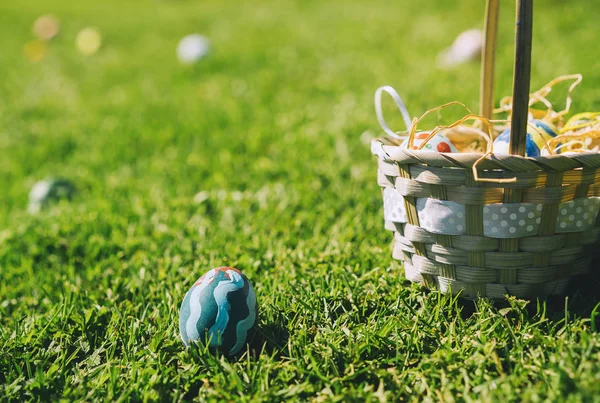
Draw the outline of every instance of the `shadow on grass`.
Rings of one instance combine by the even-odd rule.
[[[598,270],[600,262],[594,262],[592,273],[573,278],[568,288],[566,296],[553,296],[547,299],[547,309],[550,317],[551,313],[564,318],[566,312],[577,317],[588,317],[595,321],[595,329],[600,328],[600,318],[597,314],[598,305],[600,302],[600,270]]]
[[[259,325],[259,326],[251,342],[246,344],[246,347],[235,355],[231,356],[218,349],[208,347],[209,342],[201,343],[193,341],[187,351],[190,357],[196,362],[202,363],[203,365],[210,366],[212,361],[224,358],[230,362],[238,362],[245,353],[249,352],[252,359],[257,360],[261,354],[271,355],[275,357],[280,357],[287,344],[289,338],[289,334],[286,328],[280,324],[272,323]]]
[[[552,296],[545,298],[531,298],[525,308],[530,317],[537,317],[543,310],[545,316],[551,321],[556,322],[564,319],[567,315],[572,318],[589,318],[593,321],[592,328],[600,330],[600,262],[594,262],[591,273],[574,277],[571,281],[565,295],[557,296]],[[460,308],[462,318],[467,319],[477,312],[477,305],[475,301],[464,299],[459,299],[458,304]],[[493,304],[496,309],[508,308],[512,304],[507,300],[502,301],[495,301]]]
[[[277,323],[269,323],[260,326],[254,338],[249,346],[252,355],[255,359],[261,354],[267,354],[279,358],[286,346],[289,338],[289,333],[285,327]]]
[[[210,388],[209,378],[206,374],[208,368],[219,367],[218,361],[223,358],[230,363],[236,363],[244,360],[244,353],[249,350],[250,355],[252,360],[258,360],[261,354],[267,354],[279,359],[287,343],[289,337],[289,333],[285,327],[275,323],[267,323],[259,326],[255,335],[251,342],[248,344],[248,350],[243,349],[240,353],[234,356],[229,356],[217,351],[210,350],[205,344],[193,343],[187,350],[188,359],[198,364],[195,369],[196,373],[192,375],[190,380],[183,395],[183,400],[185,401],[198,399],[200,392],[202,388]]]

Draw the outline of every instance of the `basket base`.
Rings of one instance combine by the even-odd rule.
[[[585,274],[589,274],[591,270],[580,270],[576,273],[572,273],[567,277],[552,280],[541,283],[523,284],[479,283],[469,283],[445,277],[424,273],[415,268],[409,255],[404,253],[403,259],[399,259],[403,265],[406,279],[412,282],[420,284],[429,289],[439,291],[443,293],[450,293],[454,295],[458,294],[460,298],[469,299],[487,298],[493,300],[505,300],[507,296],[514,296],[521,299],[533,299],[538,298],[543,299],[548,297],[565,295],[573,277]],[[593,265],[590,261],[583,265],[586,269],[590,269]],[[401,256],[395,256],[396,259]]]

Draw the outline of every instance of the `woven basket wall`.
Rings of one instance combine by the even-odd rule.
[[[378,183],[383,189],[385,228],[394,232],[393,258],[403,261],[407,279],[446,292],[459,293],[466,298],[485,297],[502,300],[506,294],[524,298],[543,297],[564,293],[570,279],[574,276],[588,272],[600,249],[600,155],[591,153],[572,156],[524,157],[513,155],[491,155],[477,165],[479,176],[483,178],[500,179],[517,178],[513,183],[475,182],[471,168],[481,154],[441,154],[429,151],[417,151],[401,148],[393,139],[383,138],[372,141],[372,153],[378,156]]]

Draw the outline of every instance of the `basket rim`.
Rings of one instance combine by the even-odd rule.
[[[494,153],[488,154],[472,152],[468,153],[441,153],[436,151],[416,150],[409,150],[395,143],[388,137],[379,137],[371,140],[371,153],[386,162],[401,164],[425,164],[438,167],[472,168],[477,161],[483,159],[478,165],[478,169],[502,169],[515,172],[544,171],[554,171],[562,172],[582,168],[600,168],[600,152],[588,152],[568,154],[558,154],[545,156],[529,157],[508,154]]]

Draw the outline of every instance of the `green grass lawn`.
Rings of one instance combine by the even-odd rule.
[[[482,26],[484,1],[300,1],[260,0],[249,2],[170,0],[140,1],[0,1],[0,392],[0,400],[167,401],[198,400],[313,401],[600,400],[600,339],[594,318],[598,281],[588,281],[566,299],[495,306],[481,300],[473,306],[409,284],[391,257],[391,233],[384,231],[381,194],[376,182],[376,159],[369,154],[369,139],[380,134],[372,104],[373,90],[386,83],[399,89],[413,115],[454,99],[477,109],[479,64],[471,63],[450,71],[437,71],[434,57],[463,30]],[[186,291],[204,271],[220,265],[234,265],[250,277],[258,296],[260,313],[259,332],[249,352],[237,360],[228,360],[198,349],[186,350],[178,335],[178,309]],[[600,59],[597,52],[598,10],[591,0],[536,2],[532,89],[561,74],[581,72],[585,81],[575,92],[574,111],[600,110]],[[27,213],[27,195],[33,183],[48,176],[64,176],[74,181],[80,191],[72,203],[61,203],[33,217]],[[496,99],[511,92],[514,1],[503,1],[498,56]],[[32,38],[31,25],[38,15],[51,12],[59,17],[63,27],[42,61],[33,64],[23,56],[23,45]],[[195,66],[183,67],[174,57],[179,38],[194,31],[207,35],[213,43],[213,54]],[[75,34],[87,25],[99,28],[105,42],[96,56],[82,57],[74,47]],[[401,126],[400,115],[388,105],[391,127]]]

